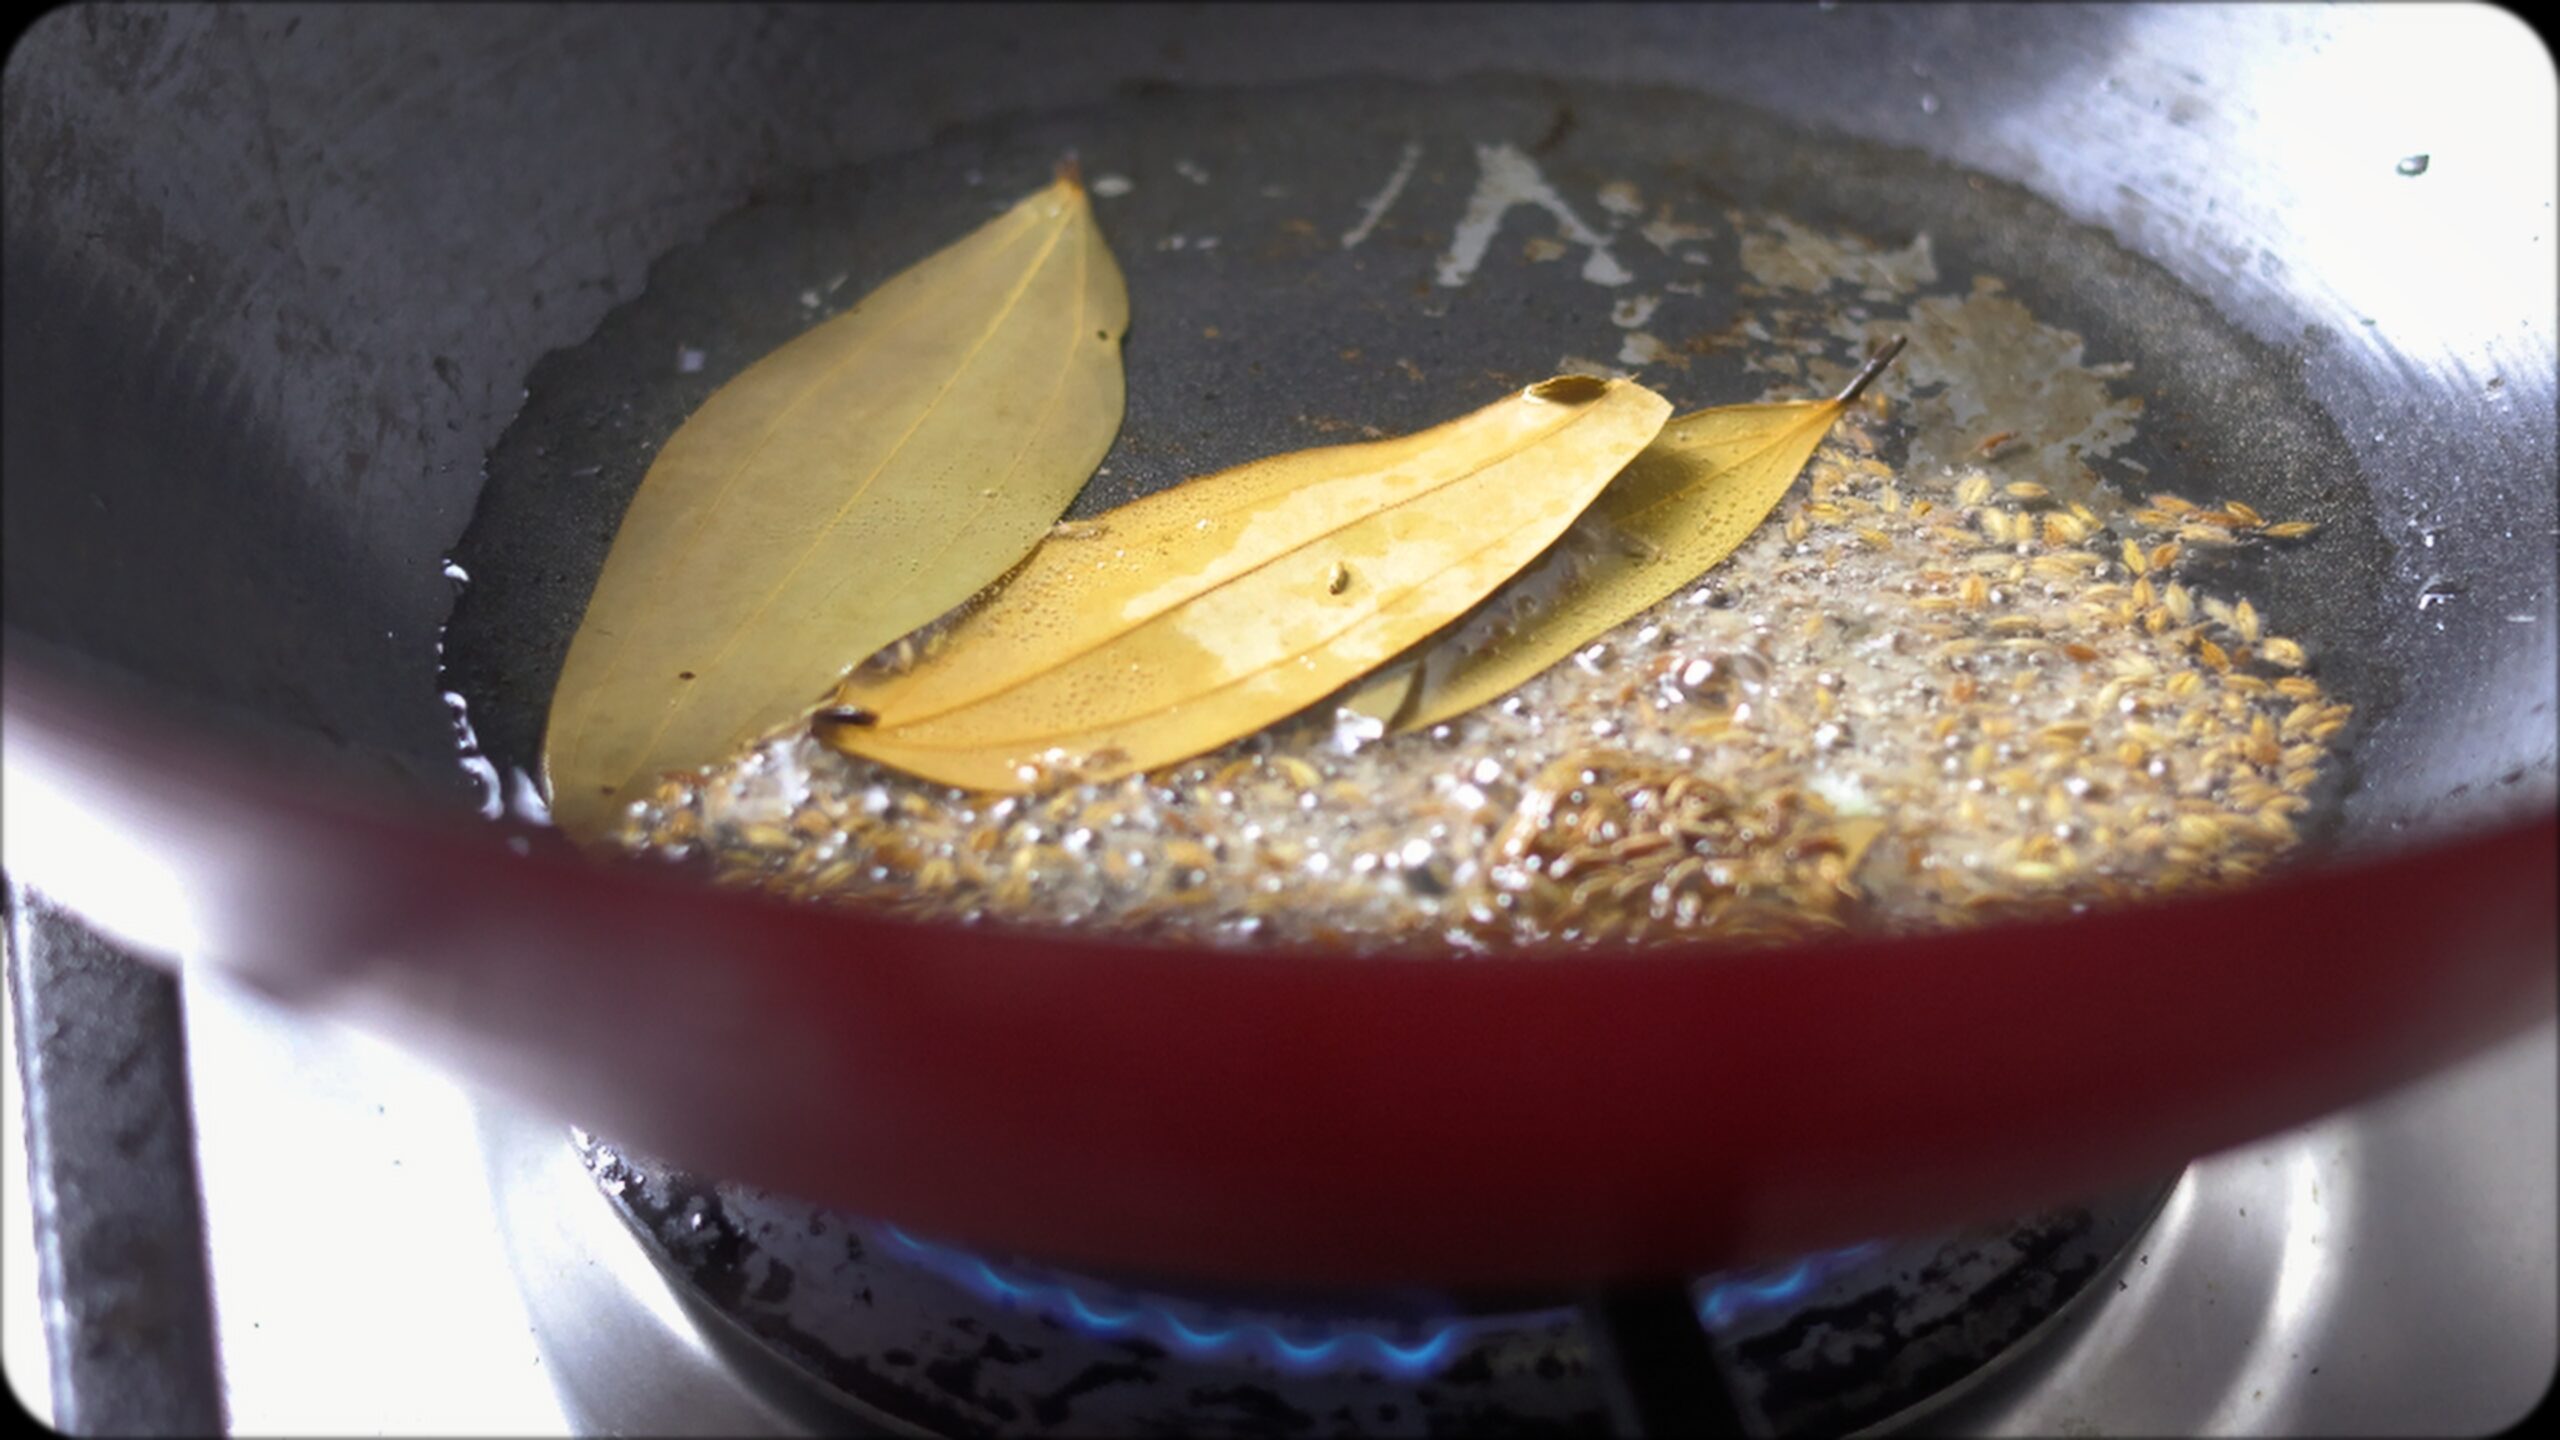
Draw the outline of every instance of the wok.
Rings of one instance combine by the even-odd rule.
[[[7,865],[140,949],[246,975],[286,1003],[364,1023],[627,1144],[975,1245],[1119,1271],[1298,1285],[1552,1285],[1701,1269],[2085,1196],[2317,1114],[2550,1014],[2554,924],[2553,72],[2527,29],[2498,11],[2108,8],[769,10],[122,8],[51,12],[13,50],[5,77]],[[1573,95],[1666,85],[2015,185],[2204,304],[2299,387],[2378,557],[2293,596],[2371,714],[2324,862],[2244,891],[1968,933],[1799,947],[1485,959],[1186,952],[1079,934],[931,927],[770,903],[572,857],[550,835],[472,817],[436,669],[453,588],[440,571],[538,359],[579,341],[715,217],[837,166],[907,150],[987,118],[1194,88],[1236,92],[1357,72],[1418,87],[1500,72]]]

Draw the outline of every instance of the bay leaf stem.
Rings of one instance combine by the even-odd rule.
[[[1896,335],[1877,350],[1834,398],[1834,403],[1844,405],[1854,401],[1903,349],[1907,337]]]

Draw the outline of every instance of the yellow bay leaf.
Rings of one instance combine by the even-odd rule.
[[[1717,407],[1674,418],[1578,520],[1566,537],[1446,633],[1380,671],[1347,697],[1344,704],[1404,731],[1431,725],[1497,698],[1679,589],[1727,557],[1760,525],[1788,489],[1837,418],[1901,347],[1898,340],[1879,352],[1839,395],[1831,399]]]
[[[819,704],[842,675],[882,646],[969,598],[1028,553],[1094,471],[1122,421],[1126,290],[1079,183],[1065,174],[981,228],[886,281],[857,305],[768,354],[716,391],[661,449],[624,516],[554,692],[543,756],[556,820],[575,837],[593,836],[664,772],[707,765]]]
[[[955,622],[908,672],[851,679],[817,729],[825,743],[937,781],[985,790],[1025,790],[1055,766],[1098,779],[1175,762],[1267,725],[1329,694],[1460,615],[1550,544],[1660,428],[1669,404],[1635,383],[1562,376],[1451,422],[1409,436],[1277,456],[1168,488],[1045,543],[1005,585]]]

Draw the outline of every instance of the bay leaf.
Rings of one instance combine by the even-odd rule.
[[[824,743],[936,781],[982,790],[1026,790],[1057,768],[1097,780],[1178,761],[1274,722],[1335,691],[1460,615],[1553,541],[1660,428],[1670,405],[1634,382],[1556,377],[1466,416],[1409,436],[1272,457],[1162,490],[1048,541],[976,610],[962,614],[908,672],[851,678],[817,728]]]
[[[1746,404],[1710,408],[1674,418],[1605,490],[1559,543],[1446,633],[1378,672],[1344,699],[1344,705],[1404,731],[1430,726],[1496,699],[1696,579],[1731,554],[1767,518],[1836,421],[1902,346],[1898,339],[1879,351],[1839,394],[1826,400]]]
[[[1018,563],[1093,474],[1123,418],[1126,288],[1078,181],[1065,172],[1056,181],[752,365],[714,393],[660,450],[621,523],[553,695],[543,758],[556,821],[574,837],[592,837],[666,772],[703,766],[815,708],[844,674],[884,645],[956,606]]]

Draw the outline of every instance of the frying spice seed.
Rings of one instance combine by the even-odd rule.
[[[1775,518],[1713,573],[1713,605],[1674,597],[1588,649],[1606,660],[1558,665],[1503,700],[1418,734],[1379,739],[1322,707],[1179,766],[1099,784],[1075,779],[1077,756],[1026,759],[1055,788],[1001,800],[925,783],[821,747],[797,726],[701,777],[675,777],[635,807],[623,840],[633,850],[702,866],[720,883],[966,923],[997,917],[1224,944],[1596,944],[1696,936],[1772,942],[1847,928],[1927,929],[2248,880],[2291,846],[2353,711],[2325,695],[2299,643],[2270,633],[2255,606],[2197,592],[2179,572],[2195,549],[2310,534],[2308,522],[2269,525],[2244,504],[2206,508],[2165,493],[2110,522],[2024,482],[1893,474],[1877,455],[1883,424],[1863,411],[1844,419]],[[1338,565],[1328,590],[1358,578]]]

